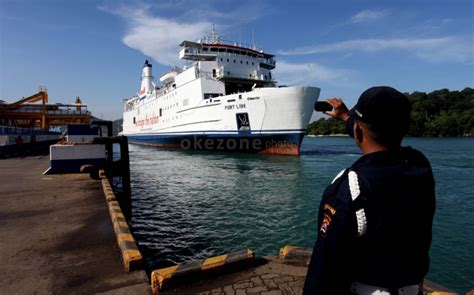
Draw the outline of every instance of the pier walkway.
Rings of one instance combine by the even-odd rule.
[[[280,262],[277,257],[264,257],[265,263],[253,268],[211,279],[198,282],[194,284],[186,285],[170,290],[158,293],[165,295],[190,295],[192,294],[205,295],[301,295],[307,271],[307,267],[302,264],[297,265],[293,265]],[[424,294],[429,295],[453,295],[457,294],[449,290],[428,280],[424,280]]]
[[[49,156],[35,156],[37,157],[15,158],[0,160],[0,250],[0,294],[50,294],[93,293],[108,292],[112,294],[145,294],[149,292],[149,282],[143,270],[127,273],[123,269],[115,235],[111,224],[100,181],[93,180],[86,174],[52,175],[45,176],[41,173],[49,167]]]
[[[265,263],[256,267],[205,281],[171,290],[162,292],[159,294],[181,294],[185,295],[189,294],[212,295],[234,295],[255,294],[266,295],[301,294],[306,274],[307,268],[302,266],[296,266],[280,263],[276,257],[267,257]]]

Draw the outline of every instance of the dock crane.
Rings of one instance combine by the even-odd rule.
[[[49,104],[47,89],[44,87],[39,87],[39,91],[32,95],[12,103],[0,104],[0,125],[14,125],[18,127],[31,128],[39,128],[48,131],[50,126],[58,126],[70,124],[90,124],[91,115],[86,106],[78,96],[74,104]]]

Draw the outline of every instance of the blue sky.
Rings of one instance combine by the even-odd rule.
[[[121,100],[135,94],[139,87],[142,64],[147,57],[153,63],[154,75],[158,77],[174,65],[184,65],[178,58],[179,43],[184,39],[195,41],[211,30],[213,23],[218,32],[225,34],[223,39],[247,43],[254,43],[267,52],[276,54],[277,66],[273,76],[283,85],[313,85],[321,88],[321,98],[342,97],[350,107],[366,88],[377,85],[390,85],[404,92],[421,91],[428,92],[443,88],[458,90],[474,86],[474,4],[471,0],[352,1],[214,1],[204,0],[160,1],[26,0],[0,0],[0,99],[10,101],[36,93],[40,85],[47,86],[51,102],[73,103],[76,96],[80,96],[94,114],[105,119],[121,118],[122,107]]]

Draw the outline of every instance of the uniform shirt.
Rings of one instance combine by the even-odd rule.
[[[431,243],[432,225],[435,208],[435,195],[434,180],[430,164],[422,153],[411,148],[401,148],[400,150],[375,152],[363,156],[350,167],[344,171],[326,188],[320,204],[318,223],[318,236],[309,266],[303,294],[345,294],[349,293],[351,283],[356,282],[386,288],[397,288],[421,283],[429,268],[429,248]],[[356,174],[359,194],[355,201],[349,184],[350,175]]]

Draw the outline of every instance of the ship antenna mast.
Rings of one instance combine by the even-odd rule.
[[[210,41],[208,38],[208,43],[215,44],[219,44],[221,41],[221,36],[223,36],[223,34],[220,34],[216,33],[215,29],[215,25],[213,23],[212,28],[212,32],[207,34],[210,38]]]
[[[255,39],[254,28],[252,28],[252,41],[253,45],[252,43],[253,47],[253,50],[257,50],[256,49]]]

